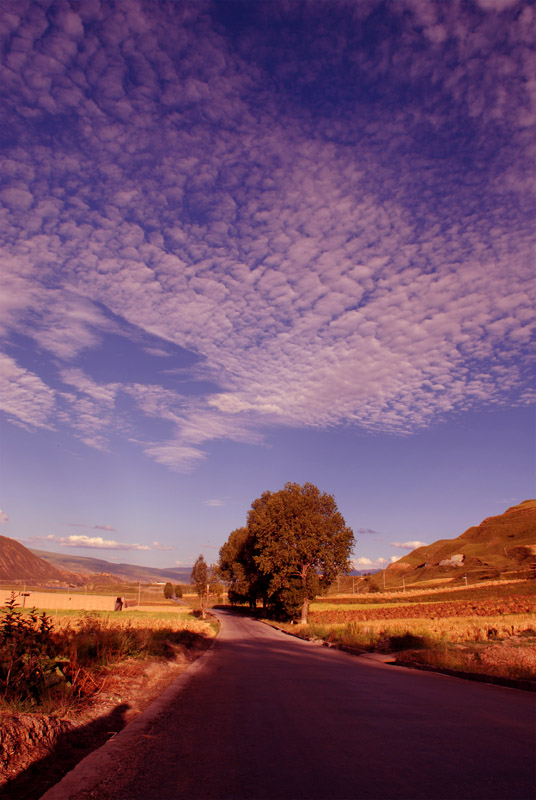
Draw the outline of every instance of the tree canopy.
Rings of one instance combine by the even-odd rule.
[[[247,526],[232,532],[227,543],[220,549],[220,568],[223,576],[229,583],[229,597],[232,602],[248,602],[254,606],[259,596],[263,598],[264,602],[283,615],[295,616],[297,607],[301,607],[301,620],[306,622],[309,602],[340,573],[349,571],[348,561],[354,541],[353,533],[338,510],[333,496],[322,492],[312,484],[287,483],[282,490],[274,493],[267,491],[253,502],[248,515]]]
[[[208,566],[202,554],[197,559],[192,569],[190,581],[194,588],[199,598],[202,618],[205,619],[206,615],[206,610],[208,606],[210,593],[220,595],[222,590],[219,580],[219,568],[215,565]]]
[[[171,583],[167,582],[164,587],[164,588],[163,592],[166,599],[170,599],[172,597],[173,593],[173,588]]]

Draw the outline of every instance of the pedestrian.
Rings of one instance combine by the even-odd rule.
[[[123,606],[123,602],[121,597],[117,597],[115,602],[114,609],[116,611],[121,611]]]

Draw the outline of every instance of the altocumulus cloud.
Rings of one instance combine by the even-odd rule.
[[[67,428],[87,446],[106,451],[117,434],[137,443],[147,456],[171,468],[192,469],[206,457],[206,443],[220,439],[257,443],[268,426],[329,426],[352,424],[370,430],[408,434],[456,412],[486,406],[528,404],[532,398],[528,348],[533,320],[532,227],[533,66],[534,9],[531,3],[487,0],[472,4],[345,2],[289,4],[280,1],[237,4],[242,23],[235,27],[220,3],[84,2],[74,7],[52,0],[36,3],[5,0],[0,11],[5,53],[0,69],[5,137],[1,173],[1,257],[5,270],[0,322],[8,344],[3,363],[2,406],[9,420],[30,430]],[[219,391],[185,395],[156,383],[98,380],[81,357],[102,347],[112,333],[130,337],[134,328],[153,337],[143,353],[161,363],[171,344],[196,353]],[[168,421],[173,433],[156,441],[145,433],[143,416]],[[23,332],[44,355],[38,367],[27,359],[18,337]]]

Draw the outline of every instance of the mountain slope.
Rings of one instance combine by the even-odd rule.
[[[81,583],[80,576],[74,575],[51,564],[34,554],[27,548],[17,541],[0,535],[0,580],[5,581],[58,582],[62,584],[68,583],[77,585]]]
[[[472,527],[455,539],[439,540],[432,544],[418,548],[386,568],[386,580],[390,582],[403,579],[408,582],[468,574],[475,578],[511,577],[511,573],[519,572],[519,576],[528,577],[536,556],[536,500],[527,500],[500,515],[484,519],[480,525]]]
[[[40,550],[32,549],[32,553],[59,569],[69,570],[83,575],[98,574],[108,574],[125,581],[141,581],[145,582],[170,581],[176,583],[188,583],[190,579],[191,567],[156,568],[133,565],[125,563],[113,563],[102,559],[55,553]]]

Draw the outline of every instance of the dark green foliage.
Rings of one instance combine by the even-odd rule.
[[[169,599],[172,597],[173,593],[173,587],[171,583],[167,582],[164,587],[163,591],[165,599]]]
[[[191,576],[191,582],[195,589],[199,597],[200,597],[207,593],[208,585],[208,567],[202,554],[200,555],[193,566]]]
[[[193,566],[191,576],[191,582],[194,587],[200,601],[201,613],[203,620],[205,617],[210,595],[214,594],[221,598],[222,592],[222,587],[219,578],[219,569],[214,565],[208,566],[205,561],[203,556],[200,555]]]
[[[182,598],[183,594],[183,590],[181,585],[176,585],[174,588],[174,593],[177,598]]]
[[[247,527],[237,529],[231,533],[228,540],[220,550],[220,556],[219,567],[221,576],[228,584],[228,593],[229,601],[233,604],[246,604],[255,609],[258,598],[265,599],[268,594],[270,578],[259,572],[255,559],[255,539]]]
[[[426,647],[428,643],[424,637],[407,632],[407,633],[400,635],[391,635],[389,638],[389,649],[393,652],[398,652],[410,649],[421,649]]]
[[[44,612],[38,616],[35,608],[28,614],[24,614],[17,606],[14,591],[4,607],[0,611],[2,617],[0,621],[0,691],[2,698],[10,700],[39,700],[46,689],[55,679],[57,665],[54,655],[54,641],[52,633],[53,628],[51,621]]]
[[[276,493],[266,492],[252,503],[247,526],[232,532],[227,543],[220,549],[220,568],[223,576],[229,583],[229,595],[231,602],[247,602],[255,608],[258,597],[278,617],[294,618],[299,615],[296,610],[301,608],[301,620],[306,622],[309,603],[317,594],[328,587],[337,574],[347,572],[349,568],[348,560],[354,540],[352,531],[346,526],[333,497],[319,491],[317,487],[307,483],[303,486],[288,482],[282,490]]]
[[[267,605],[271,615],[274,619],[282,621],[289,621],[299,619],[303,600],[303,595],[301,582],[298,577],[288,579],[286,584],[271,594],[268,600]]]

